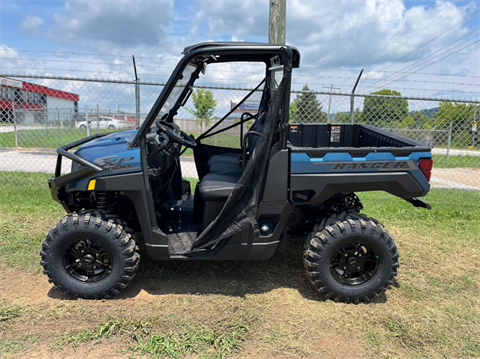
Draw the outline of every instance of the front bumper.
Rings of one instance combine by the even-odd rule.
[[[61,204],[68,212],[68,204],[66,203],[65,186],[70,183],[77,181],[96,173],[103,171],[103,168],[92,162],[88,161],[77,155],[69,152],[69,150],[90,141],[110,134],[111,133],[102,133],[93,135],[67,145],[61,147],[56,150],[58,154],[54,177],[49,178],[48,183],[53,199]],[[83,166],[83,167],[76,171],[61,176],[62,157],[66,157],[75,162]]]

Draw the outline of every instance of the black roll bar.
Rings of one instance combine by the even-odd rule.
[[[79,180],[92,174],[93,173],[97,173],[103,171],[103,168],[94,163],[68,151],[69,150],[92,140],[112,134],[111,132],[107,133],[95,134],[63,146],[58,148],[57,151],[58,154],[54,177],[54,178],[49,179],[54,182],[56,187],[61,187],[71,182]],[[62,156],[74,161],[85,167],[74,172],[61,176]]]

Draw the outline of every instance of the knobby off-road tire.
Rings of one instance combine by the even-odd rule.
[[[307,276],[317,289],[321,293],[327,298],[348,303],[368,302],[373,298],[377,298],[381,292],[385,292],[393,283],[393,279],[397,274],[399,254],[393,238],[377,220],[355,213],[342,213],[342,214],[320,221],[308,235],[304,255],[304,263]],[[361,270],[357,270],[360,266]]]
[[[139,265],[140,258],[132,233],[123,226],[121,221],[118,217],[97,211],[82,211],[78,213],[73,213],[66,216],[49,230],[43,243],[40,253],[42,258],[40,263],[44,268],[43,273],[49,277],[49,281],[66,294],[75,298],[94,299],[109,298],[116,295],[128,285],[134,277]]]

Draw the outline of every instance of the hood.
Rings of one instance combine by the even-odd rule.
[[[79,148],[75,153],[85,159],[91,161],[104,155],[112,154],[116,154],[124,152],[128,150],[128,143],[133,140],[138,130],[131,130],[129,131],[116,132],[93,140],[88,142]]]

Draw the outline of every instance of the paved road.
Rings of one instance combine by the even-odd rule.
[[[36,172],[53,173],[56,165],[57,156],[55,152],[49,151],[20,151],[0,149],[0,171],[15,171]],[[195,164],[192,158],[186,157],[181,160],[182,175],[185,177],[198,178]],[[71,169],[71,161],[63,157],[62,162],[62,173],[68,173]]]

